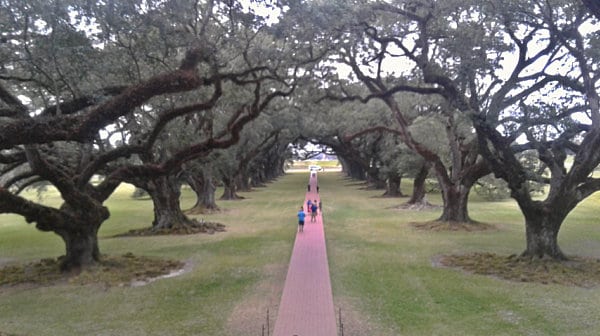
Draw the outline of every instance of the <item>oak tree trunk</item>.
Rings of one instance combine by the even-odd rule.
[[[411,205],[422,204],[427,203],[425,199],[426,192],[425,185],[426,179],[429,173],[430,168],[430,164],[427,163],[422,166],[417,174],[414,179],[413,184],[413,191],[411,196],[407,204]]]
[[[443,212],[438,221],[447,222],[461,222],[463,223],[472,222],[468,214],[468,197],[471,188],[460,184],[451,184],[445,185],[440,183],[442,191],[443,203]]]
[[[238,177],[237,176],[237,181],[236,186],[237,184],[237,190],[241,191],[245,191],[248,192],[252,190],[250,186],[250,180],[246,173],[240,173]]]
[[[386,181],[383,180],[375,176],[375,177],[371,175],[367,175],[367,181],[369,190],[370,189],[375,189],[379,190],[382,189],[386,189]]]
[[[100,260],[100,255],[97,234],[100,227],[103,222],[108,219],[110,214],[107,208],[98,203],[97,205],[84,209],[79,208],[74,210],[68,204],[63,204],[60,209],[66,216],[62,219],[66,222],[50,229],[62,238],[65,244],[65,255],[61,260],[61,270],[66,271],[77,271],[94,264]],[[38,223],[38,228],[44,224]],[[46,228],[41,230],[48,231]]]
[[[61,270],[66,271],[77,271],[81,269],[94,264],[99,261],[100,257],[97,234],[100,223],[95,223],[83,222],[79,224],[72,223],[81,228],[78,230],[61,230],[57,233],[64,241],[66,249],[66,254],[61,261]]]
[[[167,229],[189,225],[193,223],[182,211],[180,205],[180,185],[171,180],[173,179],[165,176],[156,178],[149,183],[150,187],[148,191],[152,199],[154,207],[154,219],[152,226],[154,230]]]
[[[188,183],[196,195],[196,204],[189,210],[185,212],[189,214],[194,214],[212,212],[218,211],[219,207],[217,206],[215,197],[216,187],[210,174],[206,174],[200,173],[201,174],[188,175],[187,178]]]
[[[235,182],[230,178],[224,178],[222,179],[224,186],[224,191],[221,197],[219,198],[222,200],[237,200],[242,199],[244,198],[238,195],[237,194],[237,190]]]
[[[400,197],[404,196],[402,192],[400,187],[401,183],[401,177],[399,176],[393,176],[389,178],[388,179],[386,186],[386,191],[383,196],[388,197]]]
[[[553,211],[543,211],[543,206],[533,206],[529,209],[524,209],[526,229],[526,249],[522,254],[523,257],[540,258],[548,257],[553,259],[562,260],[567,259],[559,247],[557,239],[561,225],[567,215],[562,215],[563,211],[559,211],[560,205],[555,205]]]

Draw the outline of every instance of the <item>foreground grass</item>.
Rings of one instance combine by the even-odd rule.
[[[265,188],[244,195],[248,200],[237,202],[220,202],[223,212],[205,219],[226,224],[226,232],[209,235],[138,237],[114,237],[118,234],[149,226],[152,219],[152,209],[150,200],[130,200],[132,189],[127,187],[120,189],[107,203],[111,211],[111,217],[100,230],[100,249],[103,254],[118,256],[132,253],[137,256],[180,260],[189,265],[188,271],[178,277],[163,279],[138,287],[127,286],[81,285],[74,283],[65,283],[49,286],[24,285],[0,288],[0,332],[19,335],[241,335],[230,330],[230,321],[236,318],[230,314],[256,287],[271,274],[264,271],[275,265],[285,265],[290,257],[295,225],[293,209],[302,201],[302,194],[293,192],[298,181],[291,179],[270,185],[267,193]],[[15,216],[1,215],[0,220],[0,260],[1,264],[34,262],[44,258],[55,258],[64,253],[64,247],[56,235],[38,232]],[[273,301],[254,307],[260,317],[246,324],[248,335],[259,335],[265,312],[261,307],[276,306]],[[189,192],[184,189],[183,207],[190,207],[193,201]],[[49,194],[46,202],[58,202]]]
[[[469,210],[473,219],[495,225],[495,230],[464,232],[439,232],[416,230],[412,223],[430,221],[440,216],[439,208],[420,212],[394,209],[406,199],[378,198],[382,191],[364,191],[361,184],[344,179],[337,173],[319,174],[335,303],[342,311],[345,335],[561,335],[596,335],[600,327],[600,289],[548,284],[513,282],[436,266],[434,262],[438,256],[486,253],[508,256],[524,250],[524,229],[521,216],[512,201],[489,203],[479,201],[474,194]],[[292,246],[295,229],[295,210],[302,200],[308,174],[289,174],[267,187],[245,195],[246,201],[218,202],[225,212],[197,217],[225,224],[227,232],[203,235],[114,238],[118,234],[150,225],[153,210],[148,200],[130,200],[131,189],[123,188],[107,202],[113,216],[100,230],[102,252],[111,255],[133,255],[180,260],[192,265],[188,272],[178,277],[159,280],[141,287],[64,284],[50,286],[0,287],[0,334],[36,335],[260,335],[266,308],[274,315]],[[0,219],[0,262],[32,262],[62,254],[64,249],[59,239],[52,234],[40,233],[23,223],[18,217],[2,215]],[[600,230],[595,221],[599,200],[596,196],[582,204],[566,221],[558,238],[565,254],[600,259]],[[192,206],[191,194],[183,190],[183,208]],[[429,201],[439,204],[439,197],[432,195]],[[59,202],[51,194],[47,202]]]
[[[435,260],[441,255],[461,255],[473,253],[490,253],[507,256],[520,253],[525,248],[523,220],[513,201],[488,203],[479,201],[474,194],[470,206],[470,213],[475,220],[495,225],[495,230],[465,232],[455,231],[424,231],[415,229],[413,223],[434,220],[440,215],[439,209],[418,212],[394,209],[401,200],[376,198],[382,191],[365,191],[353,182],[332,175],[330,179],[320,178],[321,194],[328,202],[326,224],[334,298],[343,311],[357,307],[369,324],[365,327],[351,321],[345,322],[346,330],[362,329],[373,335],[597,335],[600,323],[596,317],[600,315],[600,288],[587,289],[581,287],[508,281],[488,276],[476,275],[458,270],[434,266]],[[566,221],[558,241],[566,254],[600,258],[600,228],[596,224],[598,198],[593,198],[580,206]],[[432,203],[440,204],[439,199],[431,198]]]

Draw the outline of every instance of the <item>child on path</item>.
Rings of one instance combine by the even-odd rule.
[[[317,200],[314,200],[314,201],[311,206],[311,222],[315,222],[316,220],[316,216],[318,211]]]
[[[307,204],[307,212],[309,212],[310,214],[312,203],[313,202],[309,199],[306,204]]]
[[[300,209],[297,215],[298,217],[298,232],[303,232],[304,221],[305,219],[305,214],[303,210],[303,207],[300,207]]]

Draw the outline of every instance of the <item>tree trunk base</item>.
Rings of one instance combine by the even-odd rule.
[[[220,197],[220,200],[225,200],[225,201],[229,200],[233,201],[238,200],[242,200],[246,198],[242,196],[240,196],[236,194],[237,195],[224,195]]]
[[[196,206],[194,207],[184,211],[184,214],[189,215],[196,215],[209,214],[220,213],[221,209],[217,206],[212,207],[202,206]]]
[[[435,220],[435,221],[412,223],[411,226],[418,230],[425,231],[433,231],[437,232],[448,231],[457,231],[466,232],[495,230],[497,228],[491,224],[477,222],[473,221],[469,222],[463,222],[441,221]]]
[[[408,197],[405,195],[402,192],[398,193],[394,193],[386,192],[380,197],[387,198],[399,198]]]
[[[533,252],[526,250],[519,255],[519,259],[532,262],[539,261],[546,261],[550,260],[555,261],[567,261],[570,259],[560,251],[552,253],[537,252]]]
[[[146,236],[169,235],[183,235],[203,233],[209,234],[213,234],[217,232],[225,232],[225,225],[214,222],[206,222],[202,219],[199,221],[191,218],[186,224],[179,223],[168,228],[164,228],[150,227],[141,229],[131,230],[126,233],[117,235],[117,237]]]
[[[430,203],[426,200],[422,200],[418,202],[408,202],[401,205],[397,207],[401,209],[412,210],[416,210],[418,211],[441,208],[439,207],[441,206]]]
[[[268,186],[264,183],[255,183],[257,184],[253,184],[252,187],[255,188],[265,188]]]
[[[469,217],[452,218],[446,217],[442,215],[441,217],[436,220],[437,221],[441,223],[447,223],[451,226],[458,226],[464,224],[477,224],[477,222],[473,220]]]

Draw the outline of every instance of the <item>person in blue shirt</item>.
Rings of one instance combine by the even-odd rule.
[[[311,205],[311,222],[315,222],[318,210],[317,200],[314,200]]]
[[[304,222],[305,218],[305,214],[303,210],[303,207],[300,207],[300,209],[297,215],[298,217],[298,232],[303,232]]]

